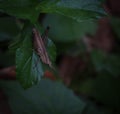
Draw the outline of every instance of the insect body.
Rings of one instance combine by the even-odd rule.
[[[43,39],[40,34],[38,30],[35,28],[33,28],[33,44],[34,48],[38,55],[41,59],[43,63],[48,64],[52,69],[52,64],[50,60],[47,52],[46,49]]]

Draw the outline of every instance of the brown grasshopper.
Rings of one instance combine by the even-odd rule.
[[[52,64],[49,58],[48,54],[46,50],[45,44],[47,39],[46,40],[46,35],[45,37],[46,33],[47,35],[48,29],[45,31],[45,35],[44,36],[43,34],[43,39],[41,36],[39,32],[36,28],[33,28],[33,46],[38,55],[42,61],[44,63],[49,65],[49,67],[53,68],[52,65]]]

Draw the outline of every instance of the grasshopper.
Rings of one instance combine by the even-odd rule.
[[[42,35],[41,37],[40,32],[35,28],[33,28],[32,32],[33,30],[33,46],[38,55],[42,61],[44,63],[49,65],[49,67],[53,68],[52,65],[51,61],[50,60],[47,52],[46,49],[45,44],[46,46],[47,40],[46,38],[48,37],[46,35],[48,31],[48,28],[45,32],[45,36],[44,34],[42,39]]]

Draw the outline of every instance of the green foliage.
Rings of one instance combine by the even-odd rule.
[[[30,87],[32,85],[36,83],[40,80],[43,75],[43,71],[42,68],[40,60],[39,62],[39,57],[36,57],[38,56],[34,53],[36,52],[33,52],[32,45],[31,33],[29,29],[28,34],[26,30],[26,35],[23,40],[22,44],[20,46],[16,51],[16,65],[17,73],[17,77],[20,81],[20,82],[24,88]]]
[[[17,42],[14,42],[11,46],[11,48],[16,50],[16,64],[17,78],[20,82],[23,87],[26,88],[27,88],[33,85],[38,83],[41,79],[44,73],[44,69],[45,70],[42,62],[40,58],[35,51],[34,52],[32,41],[33,43],[32,34],[32,26],[27,24],[26,24],[18,38]],[[48,53],[48,54],[51,60],[52,61],[54,62],[56,58],[56,50],[55,46],[50,39],[48,39],[47,48],[46,46]]]
[[[9,0],[5,0],[7,1],[0,1],[0,11],[16,17],[19,18],[32,20],[30,21],[36,21],[37,17],[38,19],[39,14],[38,10],[37,12],[35,8],[36,6],[39,2],[32,0],[11,0],[13,1]]]
[[[68,114],[92,114],[108,114],[97,108],[92,104],[84,101],[75,96],[72,91],[68,89],[63,85],[62,84],[57,82],[53,82],[49,80],[41,80],[41,82],[37,85],[27,90],[23,90],[18,83],[13,81],[11,82],[1,82],[0,85],[1,86],[8,97],[9,99],[9,103],[11,107],[13,114],[41,114],[39,113],[46,114]]]
[[[52,15],[50,14],[46,16],[43,22],[43,24],[44,28],[49,25],[51,29],[50,28],[49,36],[56,42],[60,42],[65,43],[79,41],[86,33],[93,34],[95,33],[97,25],[96,21],[88,21],[88,20],[86,21],[84,20],[80,22],[78,22],[72,19],[65,16],[56,15]]]
[[[38,5],[36,8],[37,9],[44,13],[51,13],[63,15],[71,18],[74,19],[79,22],[87,20],[95,19],[105,15],[105,13],[101,7],[100,8],[101,2],[98,0],[85,0],[87,1],[81,0],[75,0],[77,1],[69,0],[63,1],[61,0],[58,2],[57,3],[53,1],[51,1],[47,0],[50,2],[44,2]]]
[[[19,18],[28,19],[32,22],[38,21],[37,20],[40,12],[41,13],[53,13],[67,16],[74,19],[78,21],[86,20],[90,19],[99,18],[100,16],[104,16],[105,13],[104,12],[101,8],[100,6],[100,2],[99,0],[95,0],[87,1],[83,2],[83,0],[77,0],[74,4],[73,0],[69,1],[70,0],[66,0],[65,2],[61,0],[59,1],[57,0],[56,2],[53,0],[54,1],[48,0],[43,1],[25,0],[18,0],[10,1],[12,0],[7,0],[5,1],[0,1],[0,11],[17,17]],[[78,9],[78,4],[80,4],[79,8]],[[96,6],[93,8],[91,7]]]
[[[32,30],[34,27],[38,29],[40,33],[44,33],[45,28],[50,25],[50,30],[48,34],[48,41],[46,45],[46,49],[49,57],[53,65],[55,65],[56,57],[56,50],[61,54],[66,53],[73,56],[79,55],[83,57],[86,52],[85,45],[83,44],[82,37],[86,34],[94,35],[96,31],[97,25],[97,19],[98,19],[107,15],[102,7],[104,0],[11,0],[0,0],[0,65],[1,67],[12,65],[14,64],[13,59],[15,59],[16,63],[16,73],[18,82],[14,81],[9,82],[3,81],[0,82],[0,86],[6,94],[8,98],[8,101],[12,110],[13,114],[40,114],[38,113],[47,114],[100,114],[112,114],[112,110],[119,110],[120,94],[119,89],[119,77],[120,73],[119,52],[112,54],[106,54],[101,51],[97,50],[93,50],[90,55],[90,59],[88,63],[88,67],[86,71],[81,73],[80,80],[75,81],[75,83],[71,87],[75,92],[79,92],[80,94],[84,94],[94,98],[97,101],[104,104],[106,107],[99,108],[95,104],[96,102],[92,101],[92,102],[87,99],[83,100],[83,97],[78,97],[74,95],[72,91],[68,89],[60,83],[42,79],[43,75],[46,70],[51,70],[48,65],[44,64],[34,49],[33,44],[33,38]],[[119,18],[111,18],[111,24],[115,33],[119,39],[120,36],[119,31]],[[9,47],[13,52],[12,54],[8,53],[8,45],[11,41],[13,40]],[[57,44],[57,50],[55,45],[52,40]],[[23,88],[18,84],[19,81]],[[45,12],[46,16],[42,17],[44,15]],[[6,17],[1,17],[2,16],[8,16]],[[28,90],[24,90],[24,88]],[[16,56],[13,55],[16,54]]]
[[[38,114],[40,113],[45,114],[65,114],[69,113],[70,114],[78,114],[82,112],[85,106],[85,104],[82,100],[81,102],[77,97],[75,97],[73,93],[62,85],[63,84],[58,83],[54,83],[48,80],[42,80],[39,84],[25,91],[26,90],[23,90],[17,82],[11,82],[7,83],[5,82],[1,84],[0,84],[4,89],[4,90],[7,95],[9,99],[9,103],[10,103],[13,114],[33,114],[33,113]]]

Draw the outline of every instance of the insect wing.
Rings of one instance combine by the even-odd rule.
[[[34,37],[33,41],[33,45],[35,50],[41,59],[43,63],[48,64],[52,69],[52,65],[46,50],[45,45],[42,38],[41,37],[40,33],[38,33],[40,32],[36,30],[38,29],[33,28],[33,36],[34,34],[33,39]]]

